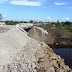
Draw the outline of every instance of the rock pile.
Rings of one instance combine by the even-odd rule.
[[[45,43],[36,41],[36,40],[29,37],[26,32],[16,28],[12,28],[12,29],[6,32],[0,36],[0,72],[70,72],[71,70],[69,67],[64,64],[64,59],[63,59],[58,55],[57,55],[53,52],[52,48],[51,48],[46,44]]]
[[[34,68],[36,67],[36,63],[35,52],[36,52],[39,45],[37,41],[33,39],[28,36],[27,37],[27,33],[23,31],[19,30],[21,29],[16,29],[14,28],[10,30],[0,36],[0,72],[35,72]]]
[[[36,53],[36,59],[38,64],[41,65],[40,68],[36,68],[38,72],[40,72],[41,68],[42,69],[44,70],[41,72],[70,72],[71,70],[68,65],[67,67],[64,62],[64,58],[63,60],[59,55],[57,55],[53,52],[52,48],[51,48],[47,45],[45,43],[41,42],[40,45],[41,43],[41,49],[40,47]]]

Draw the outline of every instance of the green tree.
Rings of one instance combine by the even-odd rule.
[[[1,13],[0,16],[0,22],[3,18],[2,14]]]
[[[59,20],[56,22],[59,23]]]
[[[7,21],[9,20],[5,21],[5,24],[8,25],[15,25],[19,23],[20,22],[14,21]]]
[[[63,24],[65,25],[69,25],[68,26],[72,24],[71,22],[67,21]]]
[[[31,20],[30,19],[30,23],[33,23],[35,21]]]

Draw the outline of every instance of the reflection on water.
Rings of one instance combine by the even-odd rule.
[[[72,67],[72,48],[57,48],[59,49],[53,48],[54,52],[58,55],[60,55],[65,61],[66,66],[67,64],[71,69]]]

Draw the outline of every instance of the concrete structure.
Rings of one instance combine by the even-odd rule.
[[[31,37],[41,42],[44,42],[48,44],[52,44],[54,40],[54,38],[45,30],[43,28],[34,26],[34,27],[31,28],[28,32],[30,37]]]
[[[20,28],[27,29],[33,27],[33,24],[31,23],[20,23],[16,25],[16,28]]]
[[[5,25],[5,22],[0,22],[0,25]]]

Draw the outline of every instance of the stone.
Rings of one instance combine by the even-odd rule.
[[[45,71],[49,70],[48,69],[48,66],[45,65],[43,66]]]
[[[61,69],[62,67],[63,69],[64,63],[64,62],[60,62],[59,64]]]
[[[59,67],[56,60],[52,60],[51,62],[54,67],[59,68]]]
[[[57,55],[59,60],[61,60],[61,57],[58,55]]]
[[[55,72],[53,65],[51,68],[50,66],[50,72]]]
[[[38,68],[36,68],[37,72],[45,72],[44,68],[42,67]]]
[[[69,66],[63,65],[63,69],[67,71],[71,71],[70,70]]]
[[[57,60],[57,55],[54,53],[53,52],[51,56],[52,60]]]
[[[28,29],[33,27],[33,24],[31,23],[20,23],[16,25],[16,28],[24,29]]]
[[[60,69],[56,71],[59,72],[67,72],[62,69]]]
[[[51,36],[52,35],[47,32],[47,31],[40,27],[33,26],[28,32],[28,33],[30,37],[35,39],[41,42],[45,42],[45,43],[49,44],[53,42],[54,42],[54,38]]]

